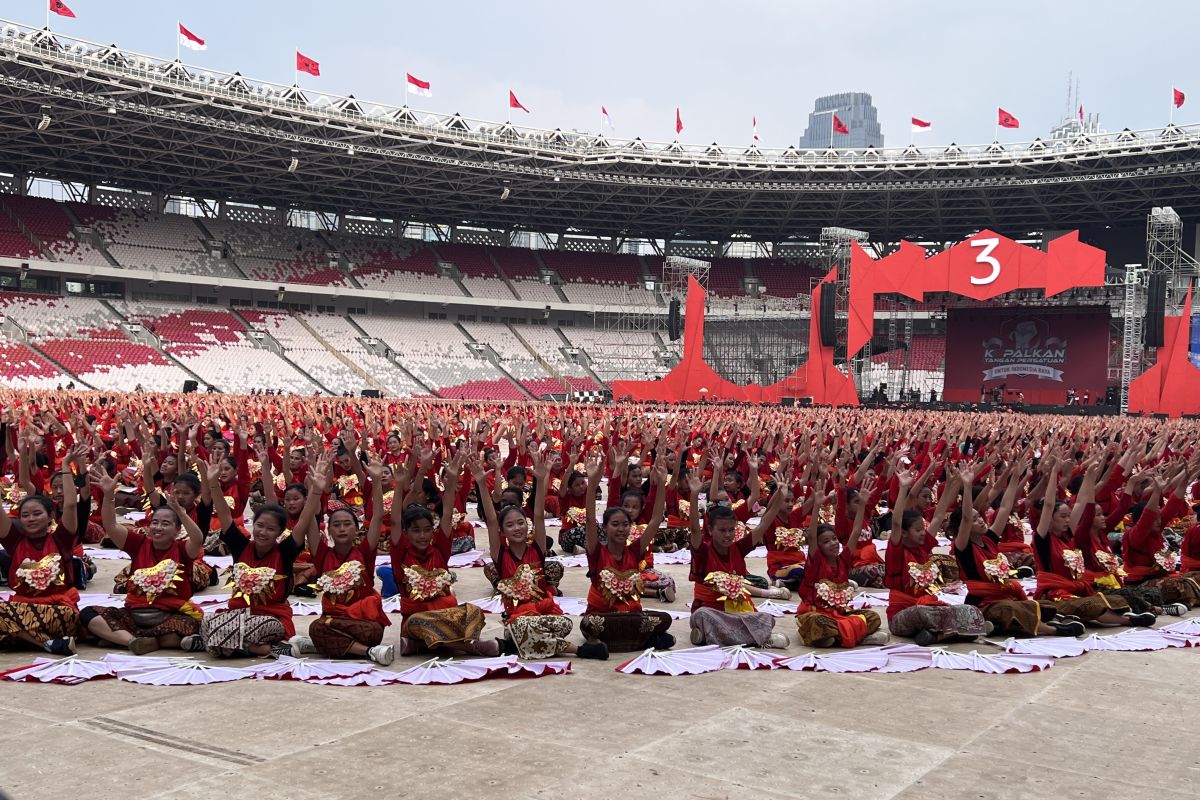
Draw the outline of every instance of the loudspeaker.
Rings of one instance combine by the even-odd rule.
[[[1167,275],[1160,273],[1149,276],[1146,312],[1143,331],[1143,343],[1145,347],[1163,347],[1165,336],[1164,323]]]
[[[195,393],[198,389],[198,381],[189,379],[184,381],[182,391],[184,393]]]
[[[1119,401],[1118,388],[1114,386],[1109,386],[1106,390],[1104,398],[1104,405],[1109,406],[1115,406],[1119,405]]]
[[[823,347],[836,347],[837,340],[835,310],[836,295],[833,284],[822,284],[820,295],[819,308],[819,328],[820,342]]]
[[[783,396],[780,401],[782,407],[789,408],[794,407],[796,402],[796,398],[794,397]]]
[[[380,390],[371,388],[365,388],[361,390],[361,396],[368,398],[380,398],[381,394]]]
[[[673,341],[679,339],[681,335],[680,324],[680,301],[677,299],[672,299],[669,305],[667,324],[669,339]]]

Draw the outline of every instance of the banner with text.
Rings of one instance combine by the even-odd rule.
[[[1106,309],[1084,308],[1062,309],[960,309],[948,313],[944,398],[948,401],[977,401],[992,389],[1004,389],[1004,402],[1014,402],[1020,392],[1030,404],[1060,404],[1065,402],[1070,389],[1080,398],[1086,393],[1091,404],[1105,395],[1109,350],[1109,315]]]

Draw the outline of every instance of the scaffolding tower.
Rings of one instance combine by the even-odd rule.
[[[850,286],[850,254],[852,244],[857,243],[864,247],[869,240],[869,234],[864,231],[840,227],[827,227],[820,230],[819,241],[825,264],[825,274],[836,268],[836,278],[835,287],[837,298],[835,305],[836,316],[840,319],[848,319]],[[845,364],[849,360],[851,374],[861,397],[864,393],[863,374],[871,362],[871,345],[869,341],[853,358],[847,359],[845,329],[839,326],[838,346],[835,350],[835,363]],[[819,314],[819,309],[813,309],[812,314]]]

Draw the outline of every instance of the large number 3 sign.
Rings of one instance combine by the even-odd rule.
[[[1001,271],[1001,263],[990,254],[998,247],[1001,240],[997,237],[976,239],[969,242],[970,246],[974,248],[984,248],[975,258],[975,263],[987,265],[991,268],[991,272],[984,277],[970,276],[970,284],[975,285],[988,285],[996,281]]]

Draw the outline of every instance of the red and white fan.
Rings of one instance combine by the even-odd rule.
[[[971,671],[993,674],[1022,673],[1046,670],[1053,666],[1055,659],[1047,656],[1006,653],[991,655],[982,655],[975,651],[964,654],[933,647],[932,656],[932,667],[940,669]]]
[[[586,598],[565,596],[555,598],[557,604],[565,615],[577,616],[582,615],[586,612],[587,604]]]
[[[626,674],[665,675],[673,676],[702,674],[724,669],[727,658],[725,653],[715,645],[675,650],[660,650],[648,649],[641,654],[617,666],[615,670]]]
[[[1157,630],[1185,634],[1200,635],[1200,616],[1194,616],[1162,627]]]
[[[782,602],[769,599],[761,601],[757,606],[758,611],[777,618],[787,615],[792,615],[797,614],[798,604],[794,603]]]
[[[767,669],[773,670],[778,668],[778,663],[781,659],[780,655],[741,645],[721,647],[726,659],[723,669],[744,669],[748,670]]]
[[[1084,654],[1088,649],[1082,641],[1067,637],[1034,637],[1032,638],[1010,638],[1002,642],[987,641],[988,643],[1000,648],[1008,653],[1017,654],[1046,656],[1056,658],[1075,657]]]
[[[472,600],[466,602],[481,609],[484,613],[499,614],[504,613],[504,605],[501,596],[497,594],[489,597]]]
[[[130,672],[117,676],[121,680],[147,685],[167,686],[202,685],[235,681],[255,677],[250,670],[212,665],[181,659],[174,663],[163,665],[159,668],[145,671]]]
[[[447,562],[448,569],[454,569],[476,567],[482,567],[486,562],[486,555],[483,550],[474,549],[461,553],[451,555]]]
[[[273,661],[252,666],[249,670],[254,676],[263,679],[310,681],[349,677],[374,670],[373,665],[367,662],[320,660],[282,656]]]
[[[1171,646],[1170,641],[1157,630],[1149,629],[1131,629],[1120,633],[1104,636],[1094,634],[1082,640],[1081,644],[1088,650],[1133,652],[1159,650],[1164,649]]]
[[[84,608],[93,606],[98,607],[121,608],[125,606],[126,595],[122,594],[92,593],[80,593],[79,607]]]
[[[876,671],[882,673],[899,673],[916,671],[932,667],[932,653],[930,649],[915,644],[899,643],[900,644],[886,645],[876,649],[887,656],[887,663]]]
[[[857,610],[885,607],[889,605],[889,594],[888,590],[872,590],[862,592],[856,595],[851,601],[851,608]]]
[[[320,615],[322,612],[322,605],[320,600],[305,598],[291,598],[289,602],[293,615],[300,616],[305,616]]]
[[[382,605],[384,613],[401,613],[401,595],[397,594],[382,598]]]
[[[396,683],[398,673],[390,671],[371,669],[371,670],[353,675],[327,678],[306,680],[305,682],[317,685],[350,686],[363,686],[378,687]]]
[[[32,665],[7,671],[1,674],[7,680],[75,685],[96,678],[110,678],[115,676],[111,666],[99,660],[85,660],[73,655],[62,659],[38,658]]]
[[[860,650],[852,649],[819,654],[815,652],[784,659],[778,662],[778,667],[799,671],[810,671],[840,673],[852,673],[876,671],[888,664],[889,656],[878,648],[867,648]]]
[[[482,680],[497,673],[508,674],[509,668],[516,659],[512,657],[489,658],[464,660],[434,658],[395,674],[395,682],[413,685],[423,685],[438,684],[445,685]]]

